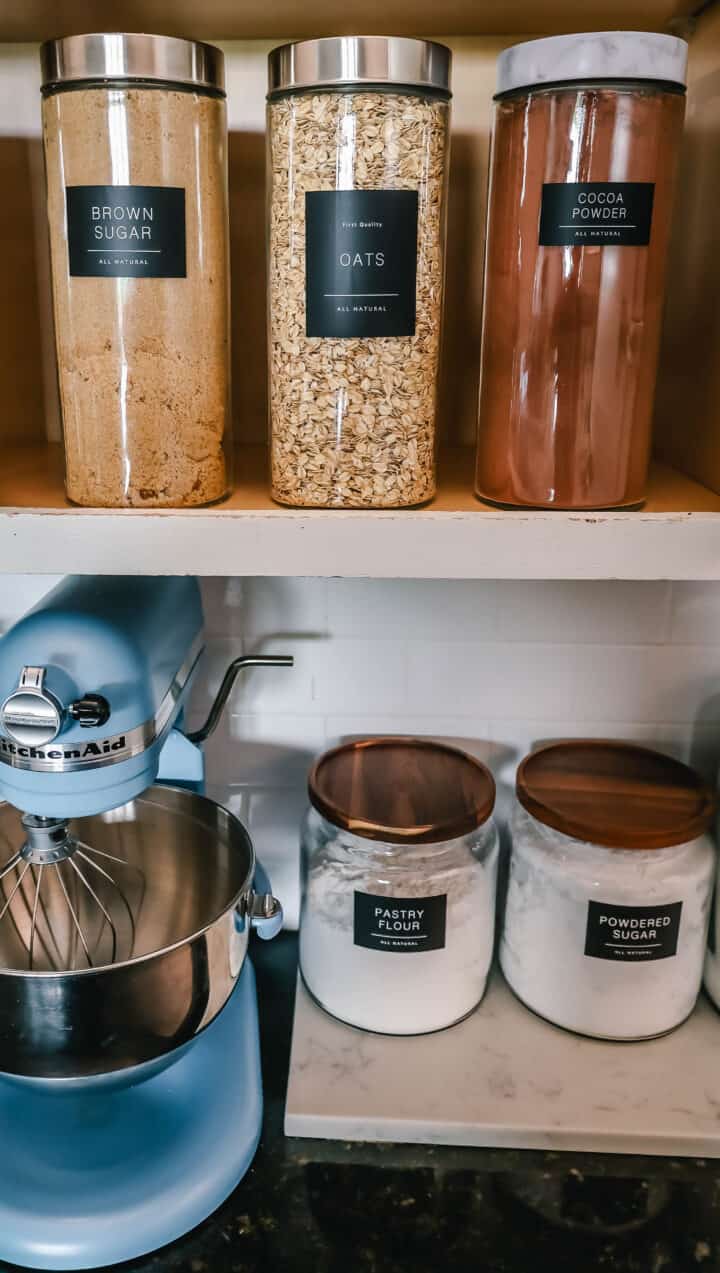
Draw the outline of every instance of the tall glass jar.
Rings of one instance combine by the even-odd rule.
[[[693,1009],[700,989],[716,854],[708,832],[715,806],[713,793],[694,771],[674,759],[645,748],[606,740],[577,740],[548,744],[527,756],[518,769],[518,802],[512,824],[512,851],[500,956],[501,965],[509,985],[526,1005],[558,1026],[590,1036],[618,1040],[644,1039],[662,1034],[681,1024]]]
[[[377,37],[349,37],[308,41],[275,49],[270,57],[268,111],[269,357],[272,493],[277,500],[288,505],[383,508],[422,503],[435,493],[435,427],[444,277],[444,247],[448,155],[450,52],[442,46],[419,40]]]
[[[644,500],[676,168],[684,118],[687,45],[676,37],[642,32],[613,32],[554,37],[515,46],[500,55],[491,162],[476,486],[479,497],[503,505],[589,509],[634,505]]]
[[[170,507],[208,504],[225,496],[230,484],[229,327],[229,275],[226,117],[223,54],[212,46],[158,36],[108,34],[67,37],[42,46],[43,121],[58,371],[65,446],[67,494],[74,503],[95,506]]]
[[[479,761],[453,748],[424,739],[375,738],[349,744],[328,753],[316,763],[309,780],[310,808],[302,835],[302,903],[300,929],[300,968],[307,988],[325,1010],[350,1024],[382,1034],[420,1034],[447,1027],[472,1012],[483,996],[493,953],[498,839],[492,816],[496,789],[490,772]]]

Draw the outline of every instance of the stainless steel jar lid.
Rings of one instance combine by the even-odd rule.
[[[356,84],[389,84],[417,88],[450,94],[451,51],[439,43],[404,37],[366,36],[348,36],[323,38],[282,45],[272,50],[269,57],[268,91],[270,96],[279,93],[313,88],[350,86]]]
[[[43,92],[52,91],[84,81],[128,80],[135,81],[158,81],[193,87],[205,92],[225,93],[224,54],[213,45],[178,38],[147,34],[119,33],[94,33],[66,37],[44,43],[40,51]]]

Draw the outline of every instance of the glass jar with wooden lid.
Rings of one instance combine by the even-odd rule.
[[[643,1039],[662,1034],[679,1025],[692,1012],[701,983],[715,862],[714,847],[708,833],[716,805],[712,790],[691,768],[664,754],[627,743],[602,740],[569,740],[547,744],[524,758],[517,775],[517,806],[513,817],[511,865],[500,954],[502,968],[509,985],[526,1005],[555,1024],[586,1035],[617,1040]]]
[[[483,997],[493,952],[498,838],[492,817],[496,788],[490,771],[475,757],[434,740],[414,738],[371,738],[346,744],[320,757],[309,778],[310,809],[302,835],[303,891],[300,930],[300,967],[306,986],[322,1007],[338,1018],[364,1029],[389,1034],[426,1033],[449,1026],[473,1011]]]

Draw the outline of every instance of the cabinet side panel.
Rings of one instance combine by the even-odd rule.
[[[718,218],[720,203],[720,9],[715,7],[700,19],[691,40],[686,129],[681,162],[669,270],[665,325],[656,400],[656,454],[714,490],[720,492],[720,234]]]

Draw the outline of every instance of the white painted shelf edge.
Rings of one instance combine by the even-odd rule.
[[[185,513],[7,508],[0,510],[0,573],[79,573],[320,576],[404,578],[720,580],[720,512],[630,512],[591,514],[442,511],[368,512],[267,510],[233,510]]]

